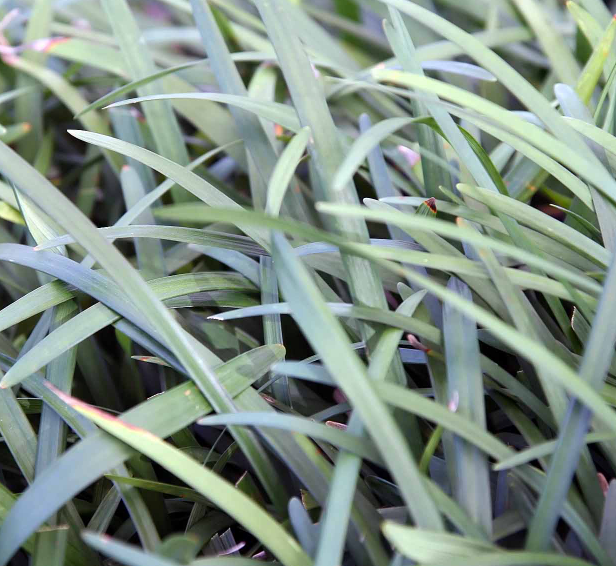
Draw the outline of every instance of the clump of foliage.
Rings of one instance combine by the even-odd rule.
[[[286,566],[476,565],[616,565],[616,443],[616,270],[613,263],[616,244],[616,23],[600,0],[561,3],[556,0],[339,0],[321,3],[297,0],[109,0],[74,2],[36,0],[2,4],[1,37],[0,242],[0,565],[73,566],[119,563],[133,566],[238,565],[274,560]]]

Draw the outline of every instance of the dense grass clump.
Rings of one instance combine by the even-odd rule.
[[[100,0],[94,1],[24,0],[2,4],[0,85],[0,565],[246,566],[261,560],[291,566],[404,566],[616,565],[616,356],[616,44],[616,22],[600,0],[433,0]]]

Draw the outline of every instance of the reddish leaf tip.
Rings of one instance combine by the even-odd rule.
[[[424,201],[424,202],[428,207],[431,211],[432,213],[436,214],[437,212],[436,200],[434,197],[430,197],[430,198]]]

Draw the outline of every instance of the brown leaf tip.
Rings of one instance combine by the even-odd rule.
[[[426,204],[433,214],[436,214],[437,212],[436,199],[433,197],[431,197],[425,201],[424,200],[424,204]]]
[[[417,337],[412,334],[408,333],[407,335],[407,339],[411,346],[416,349],[425,352],[427,355],[431,350],[431,349],[422,344]]]

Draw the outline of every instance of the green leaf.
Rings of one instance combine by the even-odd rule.
[[[557,441],[548,441],[533,446],[517,453],[505,460],[499,462],[493,466],[494,470],[499,471],[509,469],[532,461],[553,453],[557,445]],[[587,434],[584,439],[585,444],[614,439],[614,434],[610,432],[596,432]]]
[[[58,395],[76,410],[91,420],[108,433],[121,440],[163,466],[183,481],[202,494],[227,513],[232,516],[250,532],[251,532],[280,559],[283,564],[294,565],[310,564],[310,560],[304,553],[296,540],[289,536],[276,520],[251,499],[215,473],[203,467],[199,463],[145,429],[130,425],[117,418],[77,400],[56,391]]]
[[[427,103],[413,100],[412,104],[415,108],[415,115],[422,115],[424,106],[433,117],[439,129],[457,154],[460,161],[468,170],[478,184],[487,188],[497,188],[484,164],[480,160],[466,138],[448,113],[439,103],[438,95],[429,94]],[[392,6],[388,6],[393,23],[392,29],[385,23],[385,31],[388,37],[397,36],[395,40],[390,39],[395,53],[403,68],[408,73],[423,76],[423,72],[416,59],[416,52],[410,35],[405,26],[400,13]],[[444,185],[446,189],[451,189],[451,179],[445,176],[445,183],[438,182],[438,178],[426,177],[427,169],[427,163],[421,163],[424,170],[426,196],[437,197],[439,192],[429,187]],[[423,139],[426,143],[426,147],[435,149],[438,155],[445,156],[441,140],[430,139],[436,134],[431,133],[427,135],[421,131],[419,141],[421,147]]]
[[[136,240],[135,243],[138,267],[145,280],[163,276],[165,271],[163,252],[161,242],[152,240]],[[128,210],[144,196],[146,192],[142,177],[136,169],[126,164],[121,170],[120,179],[125,202]],[[137,219],[140,223],[147,224],[154,224],[154,219],[151,210],[145,210]]]
[[[449,399],[457,405],[457,411],[480,426],[486,428],[483,382],[479,356],[479,346],[475,321],[466,317],[449,304],[445,304],[443,310],[443,339],[445,348]],[[456,474],[452,479],[455,497],[472,519],[480,525],[489,537],[492,527],[492,511],[491,498],[486,496],[490,489],[488,462],[485,456],[462,440],[454,438],[454,453]],[[449,290],[459,294],[467,300],[472,301],[471,291],[467,285],[452,277],[446,286]]]
[[[310,137],[310,129],[307,126],[298,132],[289,143],[280,157],[274,169],[268,185],[267,194],[267,201],[265,209],[265,213],[275,216],[279,214],[286,193],[296,168],[302,158]]]
[[[88,105],[78,90],[57,73],[50,69],[22,58],[15,58],[11,60],[11,66],[31,76],[48,88],[75,114]],[[99,114],[94,112],[86,116],[81,117],[81,123],[90,130],[108,135],[110,132],[108,126]],[[105,155],[109,163],[116,172],[118,172],[122,164],[119,158],[105,151]]]
[[[613,560],[616,555],[616,550],[613,539],[610,536],[616,518],[614,512],[615,509],[614,504],[615,484],[611,483],[609,486],[606,496],[604,511],[600,527],[600,540],[606,549],[607,552]]]
[[[58,459],[16,502],[0,531],[0,563],[7,561],[26,539],[53,513],[65,503],[109,470],[135,455],[134,451],[101,431],[93,433],[91,428],[88,437]],[[194,384],[187,382],[152,398],[122,415],[125,421],[140,427],[146,427],[154,434],[166,437],[183,428],[213,410],[211,405],[203,398]],[[216,368],[217,374],[232,396],[237,396],[265,373],[272,363],[281,359],[284,349],[280,346],[266,346],[243,354]],[[39,392],[51,391],[42,384]],[[58,485],[57,477],[65,478],[63,482]],[[76,427],[73,419],[70,426]],[[86,424],[93,426],[86,420]]]
[[[30,483],[34,480],[35,463],[37,448],[37,438],[32,426],[20,406],[12,390],[0,390],[0,433],[25,479]]]
[[[547,566],[589,566],[589,562],[578,558],[567,556],[557,553],[525,552],[519,552],[515,551],[511,552],[500,551],[498,552],[487,552],[481,555],[475,555],[465,558],[451,558],[443,562],[431,562],[431,566],[528,566],[536,564],[544,564]]]
[[[255,114],[262,118],[269,120],[295,132],[299,131],[301,127],[291,106],[285,104],[254,99],[247,96],[228,94],[206,93],[192,93],[180,93],[165,95],[152,95],[129,99],[113,103],[105,108],[114,108],[139,103],[164,100],[195,100],[212,101],[230,105]]]
[[[16,362],[4,378],[4,383],[11,385],[18,383],[23,379],[49,363],[68,349],[78,344],[89,336],[120,319],[118,314],[103,304],[97,304],[83,311],[51,332]],[[178,275],[150,281],[152,289],[158,298],[165,301],[172,298],[215,289],[234,289],[253,290],[254,286],[243,278],[224,273],[208,272],[209,273]]]
[[[537,551],[547,549],[559,517],[562,503],[567,493],[567,488],[578,465],[581,451],[584,445],[584,437],[590,425],[593,414],[591,408],[574,398],[570,401],[569,410],[560,428],[557,448],[551,460],[547,486],[540,498],[531,523],[526,545],[526,549]],[[600,300],[579,370],[579,377],[591,388],[598,391],[601,387],[612,359],[613,346],[616,342],[616,329],[612,323],[616,291],[616,261],[612,260],[604,285],[604,289]],[[586,498],[590,500],[592,487],[598,492],[596,480],[594,484],[582,485]]]
[[[419,562],[433,563],[462,556],[475,556],[483,552],[489,552],[493,550],[494,546],[485,542],[462,537],[450,534],[433,532],[404,526],[391,522],[385,522],[382,528],[384,535],[394,546],[400,552],[405,556]]]
[[[577,151],[571,151],[571,144],[566,144],[561,140],[575,135],[569,127],[562,131],[563,120],[559,114],[552,120],[553,109],[549,109],[546,116],[540,115],[541,119],[549,119],[550,128],[562,133],[563,139],[556,138],[534,125],[492,103],[481,97],[436,80],[396,71],[375,70],[371,73],[375,79],[382,82],[393,82],[409,88],[417,88],[435,93],[444,98],[454,101],[495,121],[523,139],[529,141],[548,155],[561,162],[581,177],[596,185],[608,197],[613,198],[616,193],[613,181],[595,156],[582,144],[576,144]],[[401,89],[397,89],[397,93],[409,95]],[[392,2],[399,0],[386,0]]]
[[[123,56],[123,62],[133,79],[140,79],[151,74],[156,70],[148,50],[142,48],[142,36],[128,3],[124,0],[104,0],[102,4]],[[146,119],[159,153],[169,159],[183,165],[189,162],[188,156],[179,125],[168,103],[164,102],[156,102],[144,108]],[[155,93],[157,89],[153,84],[139,86],[138,93],[144,96]],[[174,198],[185,200],[185,194],[177,191]]]
[[[593,92],[604,70],[604,66],[609,58],[616,33],[616,21],[612,20],[605,32],[595,47],[591,56],[587,62],[583,71],[577,82],[576,91],[583,103],[588,105]]]
[[[170,226],[142,225],[130,225],[105,228],[98,229],[102,236],[110,240],[121,238],[147,238],[168,240],[185,243],[233,250],[252,255],[269,255],[262,247],[254,244],[250,238],[242,236],[213,231],[190,228]],[[36,247],[37,251],[43,250],[73,243],[77,240],[70,235],[65,235],[44,243]],[[194,210],[199,211],[199,205],[182,205],[173,205],[173,209],[164,208],[165,211]],[[161,211],[156,214],[159,218],[166,213]]]
[[[240,206],[209,183],[187,169],[161,156],[147,150],[113,138],[85,132],[70,130],[68,131],[75,137],[82,140],[123,154],[149,166],[172,179],[210,206],[219,206],[241,210]],[[267,239],[261,230],[249,229],[246,233],[267,249]]]
[[[278,58],[280,68],[283,74],[302,127],[310,127],[311,138],[308,148],[312,166],[320,188],[326,199],[341,203],[358,203],[357,191],[351,181],[337,191],[332,184],[336,170],[343,157],[343,146],[325,97],[323,87],[315,75],[303,46],[296,36],[288,33],[288,24],[299,17],[298,11],[290,4],[281,0],[267,1],[257,0],[256,4]],[[344,257],[344,264],[352,297],[356,301],[370,306],[386,308],[386,301],[382,283],[378,275],[369,264],[359,257]],[[334,220],[330,228],[334,231],[350,235],[358,242],[367,242],[369,237],[367,227],[363,221]],[[367,340],[373,332],[371,328],[363,326],[359,329]],[[391,367],[391,371],[401,374],[403,370],[398,359]]]
[[[208,63],[208,58],[203,60],[193,61],[170,67],[155,72],[143,78],[131,81],[101,97],[94,101],[73,118],[76,119],[88,112],[99,109],[111,103],[122,95],[132,92],[143,86],[150,84],[168,75],[192,68],[196,66],[205,65]],[[266,60],[272,57],[272,53],[254,52],[245,52],[243,53],[235,53],[231,55],[234,61],[258,61]]]
[[[137,547],[113,539],[106,535],[84,530],[82,537],[85,542],[96,550],[119,561],[128,566],[176,566],[180,563],[162,557],[156,554],[144,552]]]
[[[514,4],[521,13],[528,24],[532,28],[539,43],[544,53],[549,59],[554,70],[559,80],[572,86],[576,84],[581,70],[573,54],[561,35],[550,24],[547,13],[542,4],[533,0],[514,0]]]
[[[63,566],[65,562],[65,558],[68,535],[68,527],[66,525],[55,527],[44,527],[37,532],[36,539],[36,545],[32,562],[33,566]]]
[[[514,199],[477,187],[461,184],[457,186],[460,192],[488,205],[491,209],[499,211],[515,219],[519,222],[556,240],[576,250],[581,254],[605,267],[609,264],[610,254],[605,248],[572,228],[535,208],[525,205]]]
[[[131,477],[121,476],[110,474],[105,474],[107,478],[113,481],[136,487],[142,489],[175,496],[180,497],[186,500],[211,505],[211,502],[196,491],[188,488],[171,484]]]
[[[203,0],[191,0],[192,11],[203,43],[210,57],[211,66],[222,92],[246,98],[248,94],[240,75],[233,61],[207,1]],[[256,115],[231,105],[230,110],[236,123],[240,134],[250,155],[249,170],[252,166],[259,173],[250,176],[251,190],[255,206],[262,200],[262,195],[272,175],[276,162],[276,154],[269,138],[262,124]]]
[[[421,484],[421,479],[417,466],[399,429],[383,405],[377,401],[364,367],[352,351],[348,339],[337,321],[326,308],[318,290],[286,241],[279,234],[273,233],[273,258],[282,290],[292,306],[296,320],[315,349],[323,356],[324,362],[347,396],[354,404],[373,440],[377,441],[384,434],[387,438],[389,447],[382,454],[398,483],[406,503],[418,523],[441,528],[443,523],[433,502]],[[320,332],[319,328],[327,328],[331,331],[326,335]]]
[[[378,463],[382,461],[373,444],[355,434],[351,434],[326,425],[317,423],[304,418],[273,413],[238,413],[236,414],[224,414],[209,416],[199,420],[198,424],[206,426],[227,425],[237,425],[259,427],[270,427],[297,432],[306,436],[317,438],[367,459]]]
[[[362,462],[356,455],[345,451],[339,454],[336,460],[334,475],[323,514],[315,555],[315,566],[336,565],[341,559],[343,554],[345,538],[354,495]],[[374,380],[385,379],[388,375],[388,369],[397,351],[402,332],[391,328],[381,332],[375,345],[368,371],[369,377]],[[425,292],[418,292],[406,299],[396,311],[400,314],[411,317],[421,301],[425,296]],[[348,433],[365,435],[363,423],[355,412],[350,418],[347,428]],[[407,418],[406,424],[417,427],[416,419],[409,422]],[[398,413],[397,418],[400,423],[406,422]]]

